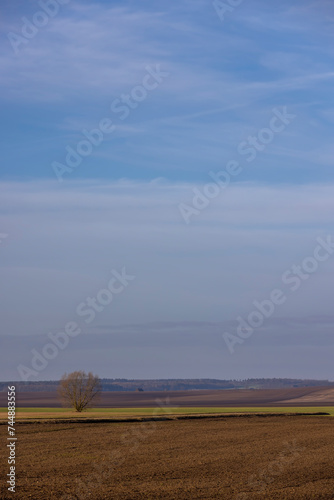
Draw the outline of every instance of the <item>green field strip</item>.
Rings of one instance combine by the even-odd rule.
[[[334,406],[319,407],[314,405],[309,407],[185,407],[141,408],[97,408],[78,413],[70,409],[58,408],[43,408],[19,407],[16,411],[18,421],[22,418],[28,419],[31,418],[35,419],[68,418],[100,418],[154,416],[173,415],[216,414],[265,413],[328,413],[334,417]],[[0,417],[2,421],[6,418],[7,408],[0,408]]]

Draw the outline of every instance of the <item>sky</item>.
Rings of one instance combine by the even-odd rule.
[[[46,380],[59,378],[63,373],[83,369],[108,378],[206,378],[235,379],[271,377],[333,379],[332,360],[334,355],[332,293],[334,265],[333,228],[334,188],[333,155],[334,8],[331,1],[266,2],[262,0],[230,2],[196,0],[160,1],[16,0],[4,1],[0,23],[1,103],[0,239],[1,327],[0,380]]]

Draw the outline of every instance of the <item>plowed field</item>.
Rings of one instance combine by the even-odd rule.
[[[7,457],[1,452],[1,474],[0,499],[91,499],[95,500],[174,499],[233,499],[237,500],[256,499],[334,499],[334,421],[333,417],[289,416],[273,417],[243,416],[233,418],[225,417],[214,419],[132,423],[56,424],[46,423],[25,425],[17,424],[17,485],[15,495],[6,490]],[[1,441],[5,450],[7,428],[4,424],[0,429]]]

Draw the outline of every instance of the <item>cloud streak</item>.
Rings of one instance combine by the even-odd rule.
[[[275,187],[263,185],[236,183],[188,228],[177,215],[177,200],[191,188],[187,183],[172,184],[162,181],[143,183],[124,180],[119,182],[71,181],[59,190],[58,182],[1,183],[2,203],[0,221],[2,229],[11,235],[11,242],[1,248],[1,281],[6,284],[6,293],[0,305],[3,333],[34,339],[37,334],[46,340],[48,332],[56,332],[68,321],[78,305],[104,286],[111,270],[125,266],[128,272],[136,276],[136,280],[125,294],[116,298],[112,308],[105,308],[95,325],[87,325],[82,335],[97,335],[96,339],[110,339],[110,350],[116,338],[121,343],[124,355],[134,360],[136,349],[133,342],[146,346],[150,358],[150,346],[154,344],[154,352],[162,354],[167,339],[173,339],[170,352],[176,354],[179,341],[192,342],[192,335],[205,345],[207,334],[222,344],[221,335],[224,328],[232,328],[237,316],[248,312],[254,300],[263,300],[280,279],[282,272],[303,259],[314,247],[314,238],[330,232],[334,185],[310,185],[302,187]],[[270,339],[280,335],[282,353],[291,341],[285,342],[290,337],[296,339],[298,346],[314,345],[319,334],[327,336],[333,320],[331,313],[331,274],[334,270],[332,261],[328,261],[266,324],[243,348],[248,353],[263,334],[269,338],[250,361],[251,365],[260,363],[263,350],[272,349]],[[153,365],[147,375],[157,374]],[[78,339],[78,360],[82,341]]]

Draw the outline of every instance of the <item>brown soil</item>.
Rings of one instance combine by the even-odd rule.
[[[17,424],[17,489],[15,494],[7,492],[5,483],[8,466],[3,452],[0,460],[1,468],[0,499],[60,499],[64,500],[85,499],[101,500],[170,499],[232,499],[237,500],[260,499],[334,499],[334,420],[330,417],[287,416],[282,417],[249,417],[136,423],[88,424]],[[0,434],[4,452],[6,444],[7,428],[1,425]]]
[[[298,406],[302,404],[307,404],[312,401],[312,404],[317,404],[322,405],[322,403],[334,402],[334,388],[323,388],[316,392],[298,397],[294,398],[294,403],[297,407]],[[286,401],[282,401],[283,404]]]
[[[215,407],[224,406],[304,406],[318,405],[319,406],[334,405],[334,389],[326,387],[309,387],[305,388],[274,389],[270,390],[212,390],[149,392],[104,392],[99,406],[113,408],[146,407],[156,407],[156,399],[164,399],[168,397],[170,406],[198,407],[203,406]],[[61,407],[60,403],[56,392],[18,392],[16,400],[18,407]],[[1,392],[0,397],[0,407],[5,407],[7,403],[7,392]]]

